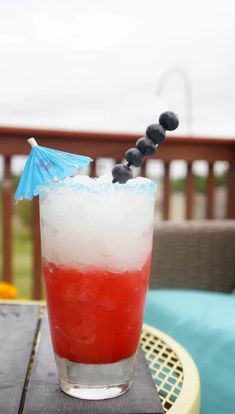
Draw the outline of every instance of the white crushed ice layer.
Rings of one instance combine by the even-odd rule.
[[[42,248],[43,257],[48,261],[60,266],[67,266],[84,270],[91,267],[115,271],[136,270],[141,268],[150,254],[152,245],[152,235],[156,184],[148,179],[140,177],[130,180],[125,184],[112,183],[112,178],[109,174],[97,179],[93,179],[87,176],[76,176],[72,178],[68,178],[58,183],[52,183],[42,189],[40,196],[40,205]]]

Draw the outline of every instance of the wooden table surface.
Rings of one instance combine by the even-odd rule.
[[[137,362],[133,384],[130,390],[120,397],[102,401],[88,401],[75,399],[60,391],[56,375],[54,359],[50,341],[45,306],[36,303],[31,305],[13,304],[0,304],[0,414],[43,414],[66,413],[101,413],[127,413],[163,413],[157,392],[143,355],[142,351],[138,353]]]

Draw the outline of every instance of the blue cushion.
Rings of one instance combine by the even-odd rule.
[[[145,322],[165,332],[174,338],[185,347],[194,359],[199,369],[201,382],[202,399],[201,414],[217,414],[226,413],[230,414],[235,413],[235,294],[229,294],[184,290],[177,290],[159,289],[149,291],[145,316]]]

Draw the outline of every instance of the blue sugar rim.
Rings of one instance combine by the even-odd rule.
[[[108,182],[110,183],[106,183],[102,182],[99,183],[97,179],[94,183],[90,184],[86,184],[78,182],[68,182],[68,180],[59,181],[51,182],[44,186],[38,187],[38,191],[39,195],[44,195],[50,191],[54,191],[65,188],[67,189],[71,188],[80,190],[84,190],[93,193],[98,193],[110,191],[130,191],[147,193],[152,192],[156,192],[157,188],[157,184],[149,179],[149,181],[144,183],[136,183],[135,185],[128,183],[128,182],[124,184]]]

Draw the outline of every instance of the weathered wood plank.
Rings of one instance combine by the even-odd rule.
[[[33,214],[33,225],[32,229],[33,245],[33,280],[32,293],[33,299],[38,300],[42,298],[42,277],[41,254],[41,249],[40,228],[40,224],[39,201],[39,196],[33,198],[32,202]]]
[[[214,211],[214,198],[215,184],[214,167],[214,163],[212,162],[210,162],[208,166],[207,188],[206,191],[207,200],[206,209],[206,218],[209,219],[213,219]]]
[[[193,169],[192,164],[190,161],[188,164],[187,162],[187,167],[186,186],[186,218],[187,220],[191,220],[193,217],[193,207],[194,201],[193,203],[194,193],[194,186]]]
[[[47,319],[45,318],[42,325],[41,337],[34,363],[25,402],[23,414],[49,414],[60,413],[73,414],[77,412],[81,414],[98,414],[139,413],[163,413],[158,396],[142,352],[138,356],[137,367],[133,384],[131,389],[125,394],[119,397],[101,401],[87,401],[73,398],[60,391],[55,371],[55,364],[50,342]]]
[[[96,161],[94,158],[93,162],[91,162],[90,166],[90,170],[89,175],[92,177],[96,177]]]
[[[164,162],[164,166],[163,189],[163,220],[167,220],[169,219],[170,201],[171,186],[170,181],[170,162]]]
[[[2,247],[3,251],[3,280],[12,283],[12,192],[11,169],[11,158],[7,155],[4,159],[4,175],[2,189],[2,219],[3,239],[3,243]]]
[[[25,382],[26,375],[28,368],[36,331],[38,319],[39,306],[15,305],[4,305],[0,304],[0,414],[18,414]]]
[[[235,219],[235,194],[234,190],[235,184],[235,154],[234,156],[234,161],[231,165],[230,163],[228,178],[228,191],[227,210],[227,218],[230,219]]]

